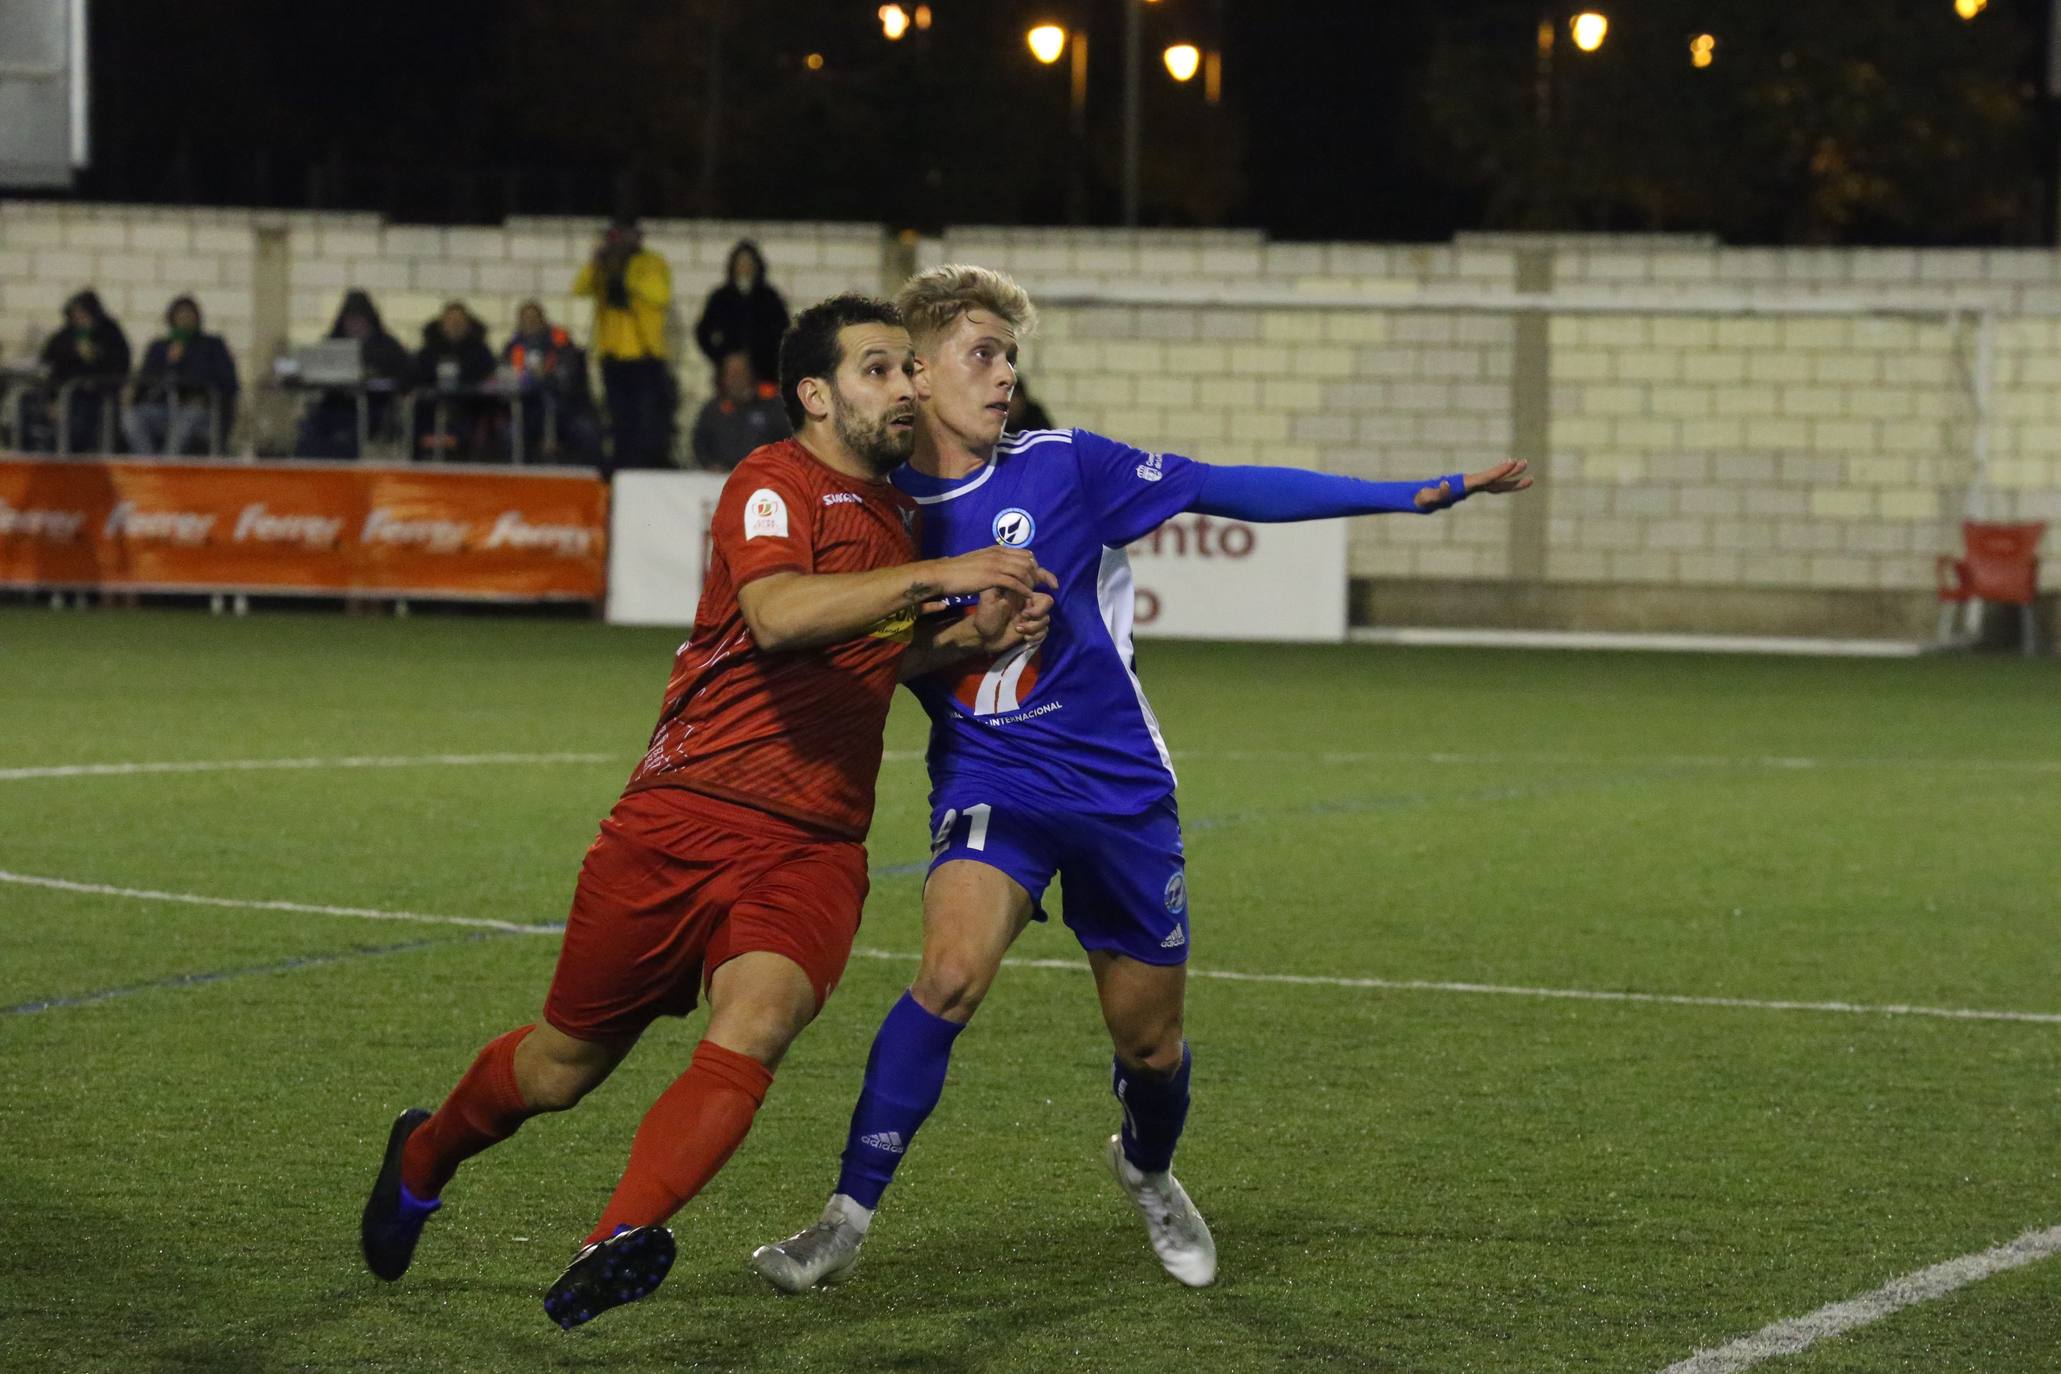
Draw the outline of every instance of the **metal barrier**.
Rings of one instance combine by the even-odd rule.
[[[167,410],[167,448],[170,456],[183,456],[179,451],[184,446],[168,442],[174,437],[173,420],[182,403],[182,393],[190,394],[196,391],[204,393],[208,410],[207,419],[205,457],[219,457],[223,447],[222,410],[225,393],[219,388],[179,382],[173,378],[162,382],[132,384],[120,398],[123,410],[121,429],[125,437],[130,437],[129,418],[137,401],[150,391],[154,391],[162,398]]]
[[[98,452],[112,452],[116,418],[120,407],[120,383],[118,379],[84,377],[65,382],[58,387],[55,401],[56,451],[63,456],[73,452],[71,441],[71,399],[84,389],[102,394]]]

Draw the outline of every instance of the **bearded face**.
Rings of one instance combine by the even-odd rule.
[[[842,388],[833,384],[831,391],[835,432],[846,448],[878,475],[885,475],[908,460],[914,448],[914,406],[912,402],[890,402],[875,413],[867,413],[858,402],[846,396]]]

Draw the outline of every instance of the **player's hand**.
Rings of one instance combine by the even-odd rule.
[[[969,618],[984,653],[995,654],[1006,652],[1025,642],[1042,640],[1049,631],[1054,600],[1048,593],[1038,592],[1026,599],[1012,593],[991,589],[981,593],[979,602]]]
[[[1464,476],[1465,494],[1470,495],[1479,492],[1501,494],[1523,490],[1533,486],[1533,479],[1526,475],[1528,464],[1527,460],[1507,460],[1497,466]],[[1430,509],[1444,505],[1454,499],[1450,480],[1440,482],[1436,488],[1427,488],[1416,493],[1415,502],[1419,509]]]
[[[970,595],[993,589],[1014,593],[1027,601],[1041,583],[1056,588],[1057,580],[1047,571],[1040,568],[1032,552],[996,545],[932,563],[928,580],[939,593],[946,595]]]

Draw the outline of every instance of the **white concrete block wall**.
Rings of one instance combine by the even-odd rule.
[[[1922,590],[1935,553],[1953,547],[1969,466],[1974,326],[1915,316],[1730,316],[1692,311],[1664,316],[1559,315],[1551,320],[1549,581],[1658,585]],[[1451,245],[1270,243],[1253,230],[1142,231],[966,227],[919,246],[918,261],[973,260],[1006,269],[1047,299],[1139,284],[1268,286],[1290,293],[1514,288],[1519,252],[1552,248],[1556,290],[1880,299],[1999,312],[1988,515],[2061,521],[2061,255],[2041,250],[1731,249],[1694,236],[1465,236]],[[1509,451],[1516,328],[1512,316],[1392,309],[1051,305],[1024,358],[1034,390],[1057,419],[1219,462],[1294,464],[1390,479],[1486,466]],[[291,340],[319,338],[348,286],[371,289],[396,335],[411,346],[447,298],[462,298],[486,320],[497,346],[528,297],[585,340],[592,308],[569,293],[598,221],[522,217],[492,228],[389,225],[373,216],[0,201],[0,359],[35,354],[69,292],[93,283],[143,348],[171,295],[194,291],[250,378],[268,370],[273,340],[257,339],[253,282],[258,227],[287,232]],[[671,321],[687,404],[705,398],[708,380],[688,333],[735,240],[754,238],[793,308],[844,289],[882,290],[892,253],[876,225],[650,221],[646,239],[672,264],[677,302]],[[1508,574],[1513,503],[1476,502],[1453,518],[1361,520],[1350,545],[1355,573],[1385,577],[1499,579]],[[2048,586],[2061,586],[2061,552],[2048,559]]]
[[[1655,585],[1921,591],[1932,583],[1932,556],[1954,547],[1970,463],[1974,323],[1853,313],[1832,316],[1564,315],[1551,320],[1549,580]],[[1484,466],[1508,453],[1513,317],[1388,310],[1285,310],[1072,306],[1045,310],[1045,330],[1025,351],[1035,390],[1056,418],[1219,461],[1293,463],[1387,479]],[[1200,286],[1261,281],[1300,290],[1396,292],[1429,285],[1512,290],[1518,250],[1553,246],[1555,287],[1592,296],[1621,291],[1858,299],[1888,295],[1936,309],[1993,306],[2006,314],[1998,342],[1987,517],[2061,520],[2061,319],[2018,316],[2017,311],[2061,312],[2061,255],[2039,250],[1728,249],[1698,239],[1465,237],[1455,245],[1258,245],[1258,268],[1227,277],[1200,269],[1211,235],[958,230],[926,256],[1004,267],[1036,294],[1155,282]],[[1451,520],[1371,519],[1357,522],[1350,550],[1357,575],[1498,579],[1508,574],[1511,503],[1480,502]],[[2061,553],[2048,557],[2045,585],[2061,587]]]
[[[571,296],[572,281],[602,225],[597,219],[520,218],[492,228],[391,225],[373,215],[0,201],[0,360],[32,359],[59,321],[61,302],[81,286],[92,284],[125,327],[138,354],[161,331],[163,309],[173,296],[190,291],[200,299],[210,328],[225,335],[248,382],[269,374],[275,340],[256,338],[252,281],[258,226],[284,228],[289,260],[289,341],[308,342],[324,336],[346,289],[370,290],[391,332],[413,349],[424,326],[450,298],[463,299],[486,323],[497,351],[510,332],[520,303],[534,297],[582,342],[591,338],[592,304]],[[690,334],[707,292],[719,282],[730,248],[740,238],[754,238],[768,258],[770,278],[795,309],[840,290],[882,288],[883,230],[868,224],[648,221],[648,244],[669,259],[676,299],[669,321],[686,406],[707,397],[710,379]]]

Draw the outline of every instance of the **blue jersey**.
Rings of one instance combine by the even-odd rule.
[[[1050,633],[1042,643],[992,658],[977,658],[910,683],[932,720],[929,766],[935,795],[954,783],[972,784],[1056,810],[1140,814],[1170,794],[1176,784],[1171,759],[1138,675],[1132,639],[1133,586],[1126,548],[1191,505],[1209,468],[1177,455],[1149,453],[1082,430],[1032,430],[1006,436],[989,464],[958,480],[940,480],[903,466],[892,481],[923,506],[922,553],[927,558],[954,556],[997,544],[1030,548],[1059,581]]]

